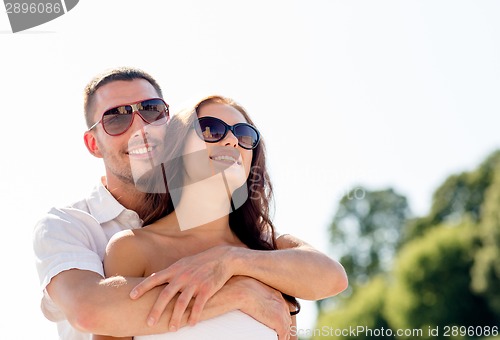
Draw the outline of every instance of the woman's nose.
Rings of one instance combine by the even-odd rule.
[[[228,131],[226,135],[222,141],[220,142],[225,146],[230,146],[237,147],[238,143],[238,139],[237,138],[233,133],[232,131]]]

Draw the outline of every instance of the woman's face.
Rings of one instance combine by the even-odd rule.
[[[231,192],[245,183],[248,177],[251,166],[253,151],[242,148],[238,144],[238,140],[230,130],[223,139],[214,143],[207,143],[200,138],[194,130],[188,135],[184,151],[184,164],[188,182],[195,182],[223,173]],[[241,112],[229,105],[218,103],[208,103],[203,105],[198,111],[198,118],[209,116],[220,119],[229,125],[247,122]]]

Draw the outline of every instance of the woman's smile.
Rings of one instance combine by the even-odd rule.
[[[225,164],[232,164],[236,163],[240,166],[242,164],[240,154],[238,150],[233,148],[214,148],[211,153],[209,157],[212,161],[221,162]]]

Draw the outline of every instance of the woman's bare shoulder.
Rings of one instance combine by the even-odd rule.
[[[136,230],[123,230],[113,235],[109,241],[107,247],[108,250],[115,247],[121,247],[126,245],[130,246],[138,242],[143,238],[142,233],[140,228]]]

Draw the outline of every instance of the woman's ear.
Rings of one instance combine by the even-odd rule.
[[[99,149],[96,137],[94,136],[93,132],[87,130],[84,134],[84,142],[87,148],[92,155],[99,158],[103,158],[103,157]]]

